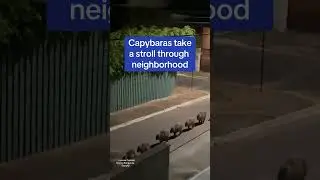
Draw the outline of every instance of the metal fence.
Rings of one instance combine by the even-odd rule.
[[[7,52],[3,51],[0,55],[1,65],[1,77],[0,88],[1,92],[0,121],[0,163],[19,158],[32,154],[45,151],[85,139],[89,137],[108,132],[108,107],[107,98],[108,85],[107,76],[108,72],[107,63],[107,43],[106,36],[98,33],[92,33],[86,38],[80,38],[78,34],[74,33],[71,38],[52,43],[45,41],[28,53],[23,55],[17,49],[10,47]]]
[[[110,88],[110,112],[114,112],[138,105],[149,101],[169,96],[172,93],[175,86],[175,76],[171,74],[167,73],[162,74],[157,76],[148,74],[137,74],[130,76],[126,76],[116,81],[111,83]]]

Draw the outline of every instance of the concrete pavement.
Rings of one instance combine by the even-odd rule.
[[[210,164],[210,133],[208,130],[207,132],[198,137],[191,141],[187,144],[171,153],[170,156],[170,180],[184,180],[188,179],[193,176],[200,173],[202,175],[193,180],[202,180],[206,176],[207,180],[209,180],[207,172],[203,172]]]
[[[193,89],[202,90],[208,92],[210,92],[210,74],[208,73],[193,73],[195,74],[188,73],[184,73],[179,75],[178,74],[177,82],[176,80],[177,85],[188,88]]]
[[[308,96],[319,102],[320,92],[320,86],[318,78],[320,74],[320,62],[318,57],[320,56],[320,38],[319,34],[308,34],[293,32],[280,33],[278,32],[266,32],[265,47],[264,72],[264,77],[265,87],[283,91],[284,90],[298,93],[305,96]],[[262,32],[246,32],[242,33],[231,33],[215,37],[213,52],[213,66],[216,77],[225,81],[253,85],[259,85],[261,72],[261,43]]]
[[[212,130],[213,136],[220,136],[237,130],[241,128],[245,128],[274,118],[282,115],[300,110],[315,104],[314,100],[308,97],[295,93],[285,92],[278,90],[266,89],[262,92],[255,86],[251,86],[243,84],[229,83],[216,78],[213,91],[214,104],[210,104],[215,108],[216,119],[213,132]],[[193,77],[193,89],[205,91],[210,91],[210,74],[206,73],[195,73]],[[184,73],[183,76],[179,76],[176,83],[180,86],[188,87],[190,88],[192,76],[190,73]]]
[[[210,180],[210,166],[208,167],[193,177],[188,180]]]
[[[300,157],[306,159],[309,167],[309,172],[306,180],[315,180],[320,178],[320,171],[318,170],[320,167],[320,146],[316,138],[320,136],[320,106],[310,108],[308,111],[303,112],[304,115],[296,116],[298,120],[291,123],[258,131],[258,129],[255,134],[252,134],[228,143],[218,143],[215,147],[211,159],[214,165],[211,169],[211,178],[215,179],[266,180],[275,179],[279,167],[288,157]]]

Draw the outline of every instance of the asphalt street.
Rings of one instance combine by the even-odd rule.
[[[265,180],[276,179],[277,172],[281,164],[289,157],[297,157],[306,159],[309,169],[307,177],[307,180],[317,180],[320,176],[320,147],[318,137],[320,137],[320,108],[313,109],[314,113],[309,113],[310,115],[303,117],[293,123],[279,126],[280,127],[271,128],[267,131],[260,130],[255,134],[224,144],[222,143],[215,146],[211,155],[211,160],[214,165],[211,169],[211,179],[234,180],[234,179],[245,180]]]

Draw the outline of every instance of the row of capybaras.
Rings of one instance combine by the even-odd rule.
[[[196,126],[204,124],[205,120],[206,120],[207,112],[199,112],[196,117],[195,119],[189,119],[184,123],[184,127],[182,123],[177,123],[169,130],[161,130],[156,136],[156,140],[160,143],[156,143],[158,144],[163,142],[167,142],[171,139],[175,138],[179,136],[184,132],[191,130]],[[133,149],[128,150],[125,154],[122,159],[134,159],[139,154],[141,154],[147,151],[151,148],[155,146],[156,145],[151,145],[151,147],[149,143],[142,143],[137,147],[136,151]]]

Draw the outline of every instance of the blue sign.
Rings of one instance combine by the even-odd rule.
[[[191,36],[131,36],[125,38],[124,43],[125,48],[124,52],[125,68],[124,66],[125,71],[130,72],[191,72],[195,71],[196,47],[196,42],[195,37]]]
[[[242,31],[259,30],[263,31],[268,30],[273,30],[273,0],[210,0],[210,7],[211,13],[210,18],[211,22],[211,26],[214,31]]]
[[[89,31],[108,30],[110,26],[109,16],[110,14],[110,7],[109,0],[47,0],[47,27],[49,31]]]

